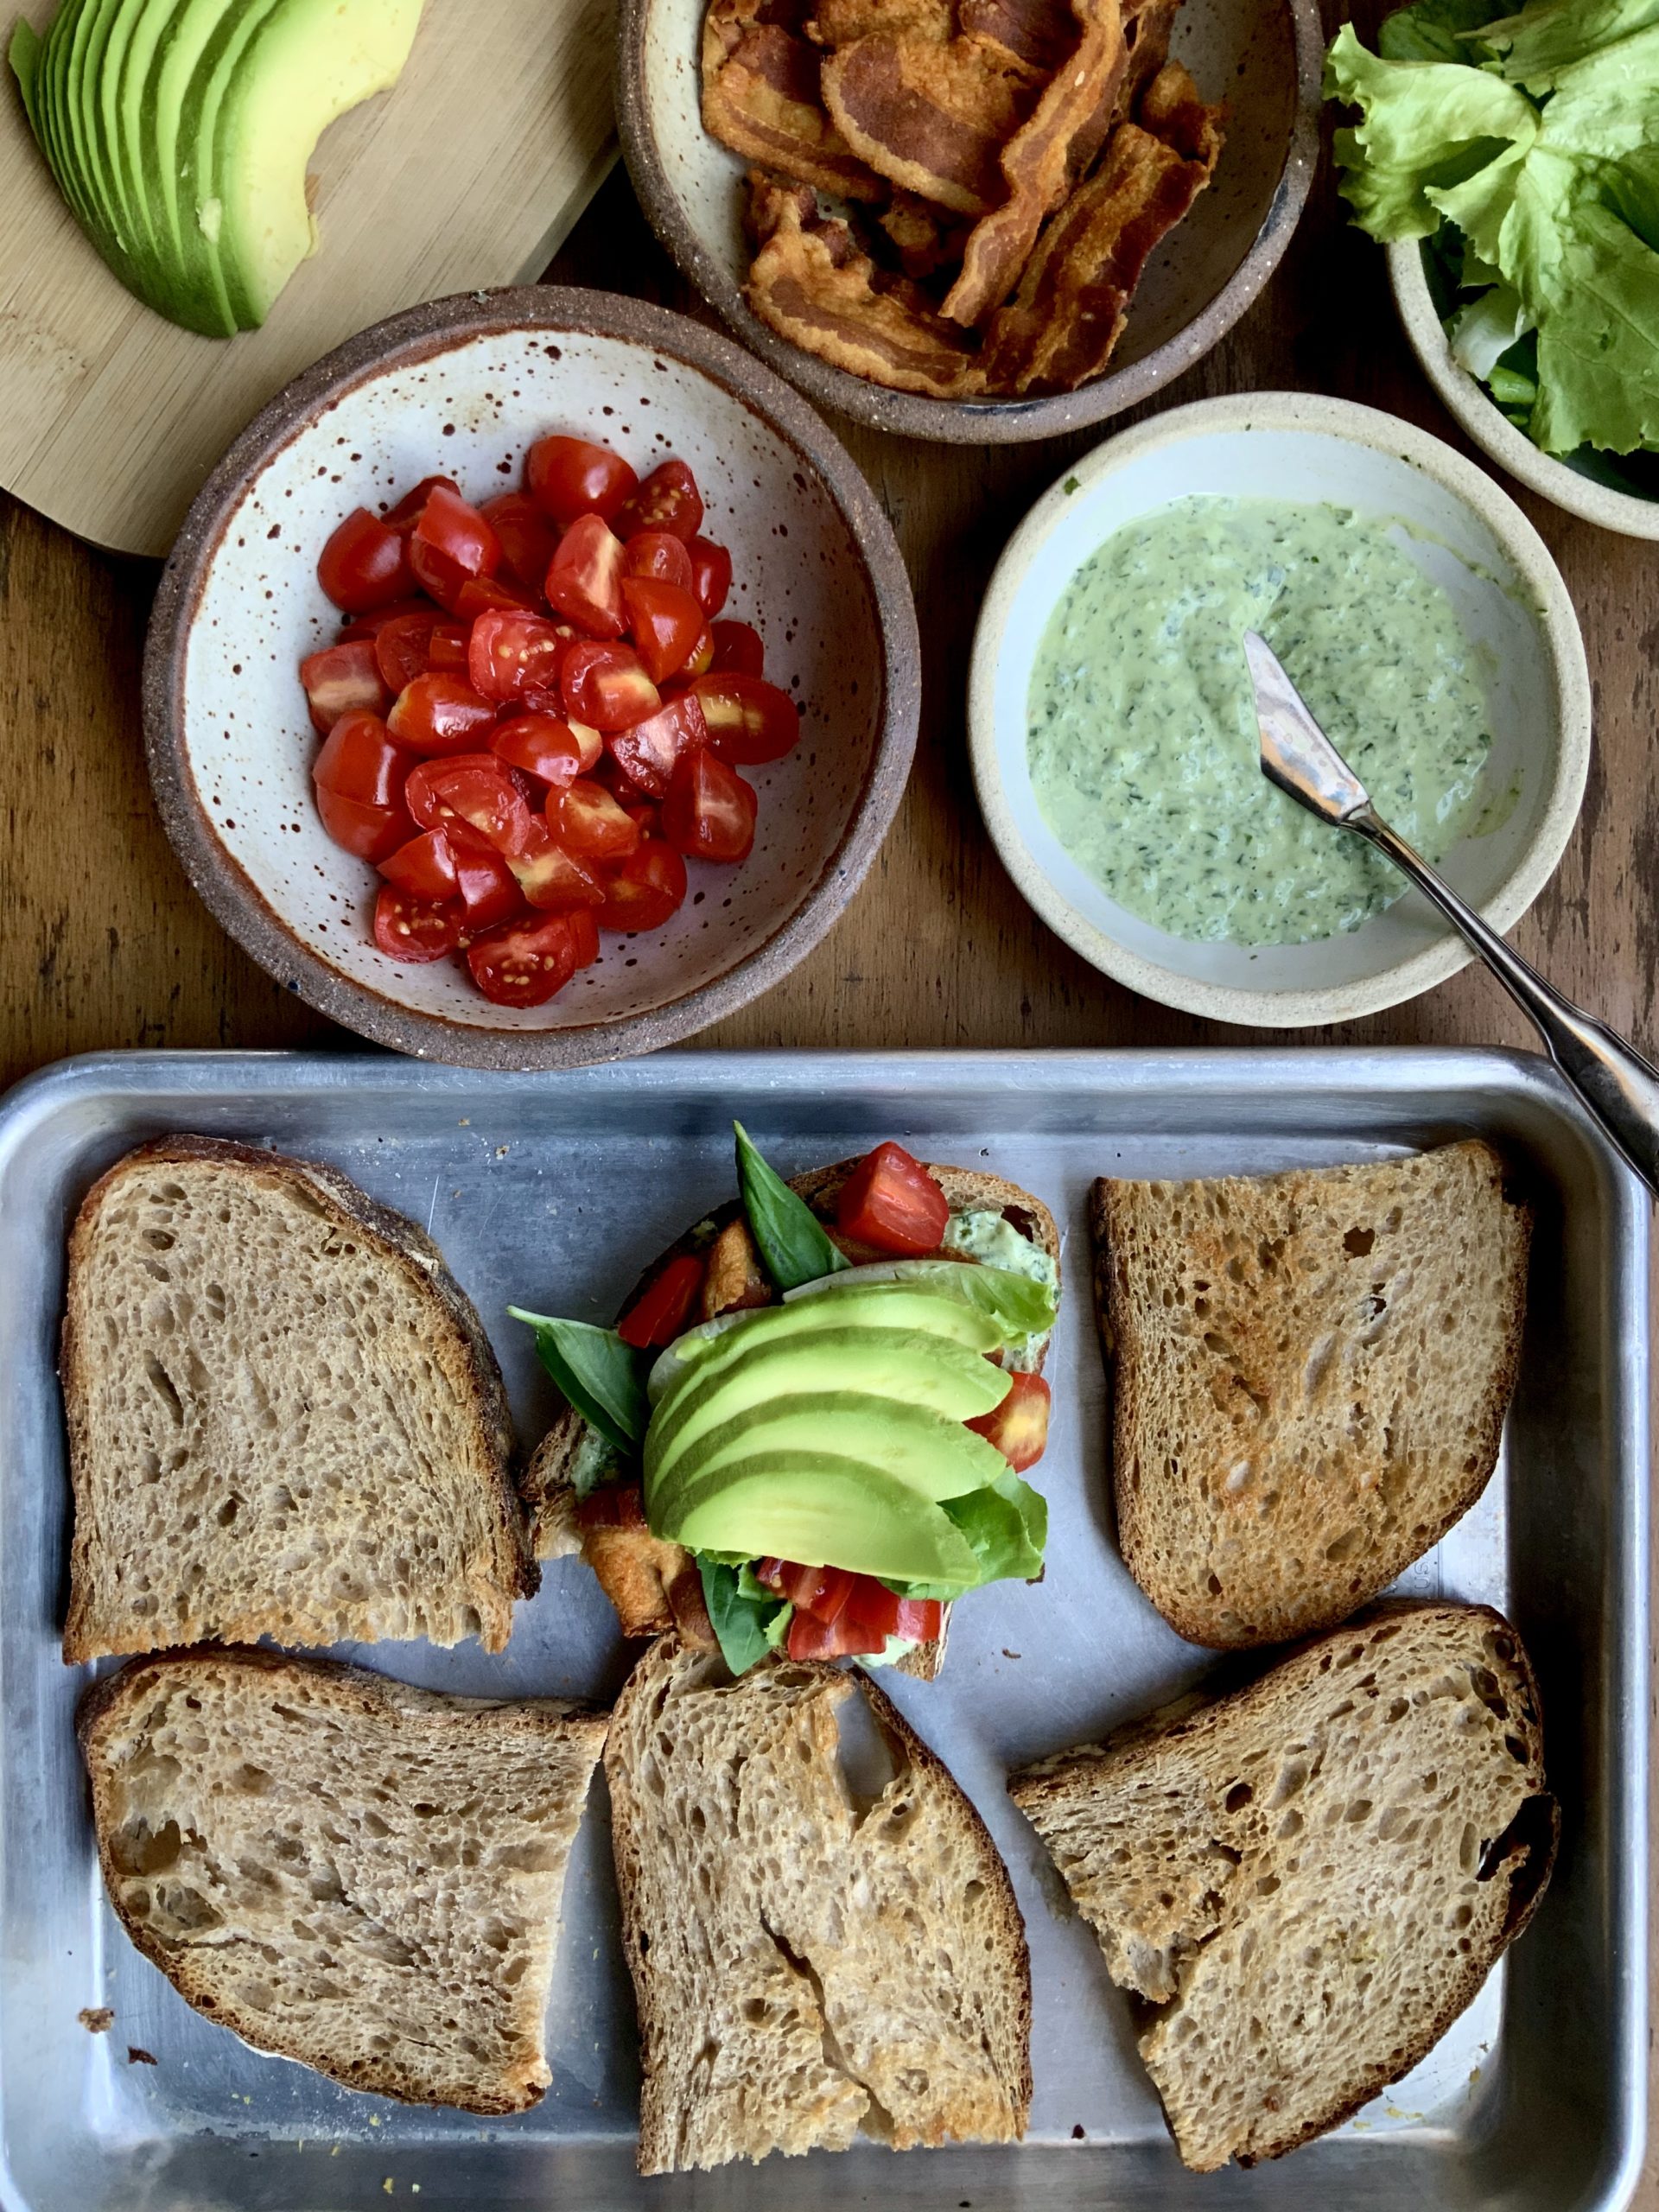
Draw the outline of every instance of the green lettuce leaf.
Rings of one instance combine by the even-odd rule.
[[[1486,380],[1505,352],[1531,327],[1523,304],[1512,287],[1498,283],[1459,309],[1447,326],[1453,356],[1468,372],[1482,381]]]
[[[740,1123],[734,1122],[738,1177],[745,1211],[763,1263],[780,1290],[786,1291],[844,1268],[849,1263],[807,1205],[769,1166]]]
[[[612,1331],[509,1306],[509,1315],[535,1328],[537,1353],[542,1363],[567,1399],[603,1437],[622,1452],[637,1452],[645,1435],[648,1420],[643,1357]]]
[[[1554,88],[1562,71],[1659,24],[1659,0],[1538,0],[1518,13],[1490,20],[1482,29],[1478,59],[1491,58],[1506,79],[1539,95]]]
[[[1034,1580],[1043,1572],[1047,1523],[1046,1499],[1009,1468],[991,1485],[944,1502],[941,1510],[956,1522],[975,1554],[979,1572],[971,1582],[891,1585],[912,1598],[952,1599],[994,1580],[1006,1579]]]
[[[1383,21],[1377,41],[1382,56],[1389,60],[1460,62],[1472,59],[1468,37],[1501,14],[1504,0],[1416,0],[1414,4],[1399,9]]]
[[[698,1563],[708,1613],[727,1664],[734,1675],[741,1675],[767,1654],[787,1630],[787,1618],[792,1608],[759,1585],[747,1564],[740,1569],[699,1554]]]

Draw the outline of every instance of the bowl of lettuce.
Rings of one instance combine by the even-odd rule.
[[[1391,279],[1406,330],[1430,379],[1469,435],[1511,474],[1573,513],[1628,535],[1659,539],[1659,0],[1532,0],[1517,13],[1502,0],[1418,0],[1384,19],[1375,54],[1344,25],[1327,56],[1326,93],[1360,113],[1336,138],[1342,189],[1363,228],[1389,246]]]

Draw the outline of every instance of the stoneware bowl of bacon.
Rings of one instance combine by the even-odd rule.
[[[143,707],[150,771],[165,827],[195,887],[225,928],[271,973],[322,1012],[376,1041],[421,1056],[508,1069],[572,1065],[671,1044],[747,1002],[790,969],[829,929],[868,870],[900,798],[915,742],[919,685],[914,608],[893,533],[863,479],[810,408],[728,340],[658,309],[603,295],[534,287],[429,304],[363,333],[288,388],[241,437],[198,497],[161,582],[146,656]]]
[[[1092,423],[1155,392],[1211,349],[1254,300],[1285,250],[1306,200],[1317,149],[1322,35],[1317,0],[621,0],[616,83],[622,148],[641,201],[679,266],[747,345],[823,405],[902,435],[969,443],[1039,438]]]

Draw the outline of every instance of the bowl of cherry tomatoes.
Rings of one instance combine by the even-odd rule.
[[[269,970],[324,1013],[378,1043],[435,1059],[515,1069],[577,1065],[671,1044],[746,1003],[796,965],[836,920],[873,861],[900,799],[915,742],[920,690],[914,608],[892,529],[850,458],[805,403],[728,340],[661,309],[601,294],[526,288],[432,303],[374,327],[301,377],[255,421],[202,489],[162,576],[145,655],[144,719],[150,772],[164,825],[194,883],[225,928]]]

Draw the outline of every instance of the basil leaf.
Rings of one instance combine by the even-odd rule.
[[[1008,1469],[992,1484],[942,1503],[940,1508],[957,1526],[975,1554],[980,1572],[971,1583],[888,1584],[911,1598],[954,1599],[969,1590],[1001,1579],[1035,1580],[1042,1572],[1047,1528],[1046,1504],[1043,1496]]]
[[[763,1263],[780,1290],[786,1291],[843,1269],[849,1263],[807,1205],[770,1167],[740,1123],[734,1122],[738,1179],[744,1208]]]
[[[741,1586],[744,1575],[753,1577],[747,1565],[742,1570],[700,1554],[697,1559],[708,1613],[727,1664],[734,1675],[741,1675],[772,1649],[779,1617],[791,1609],[768,1592],[762,1600],[747,1595]]]
[[[613,1331],[509,1306],[509,1314],[536,1329],[537,1353],[545,1369],[574,1408],[619,1451],[636,1452],[643,1440],[648,1419],[643,1358]]]

